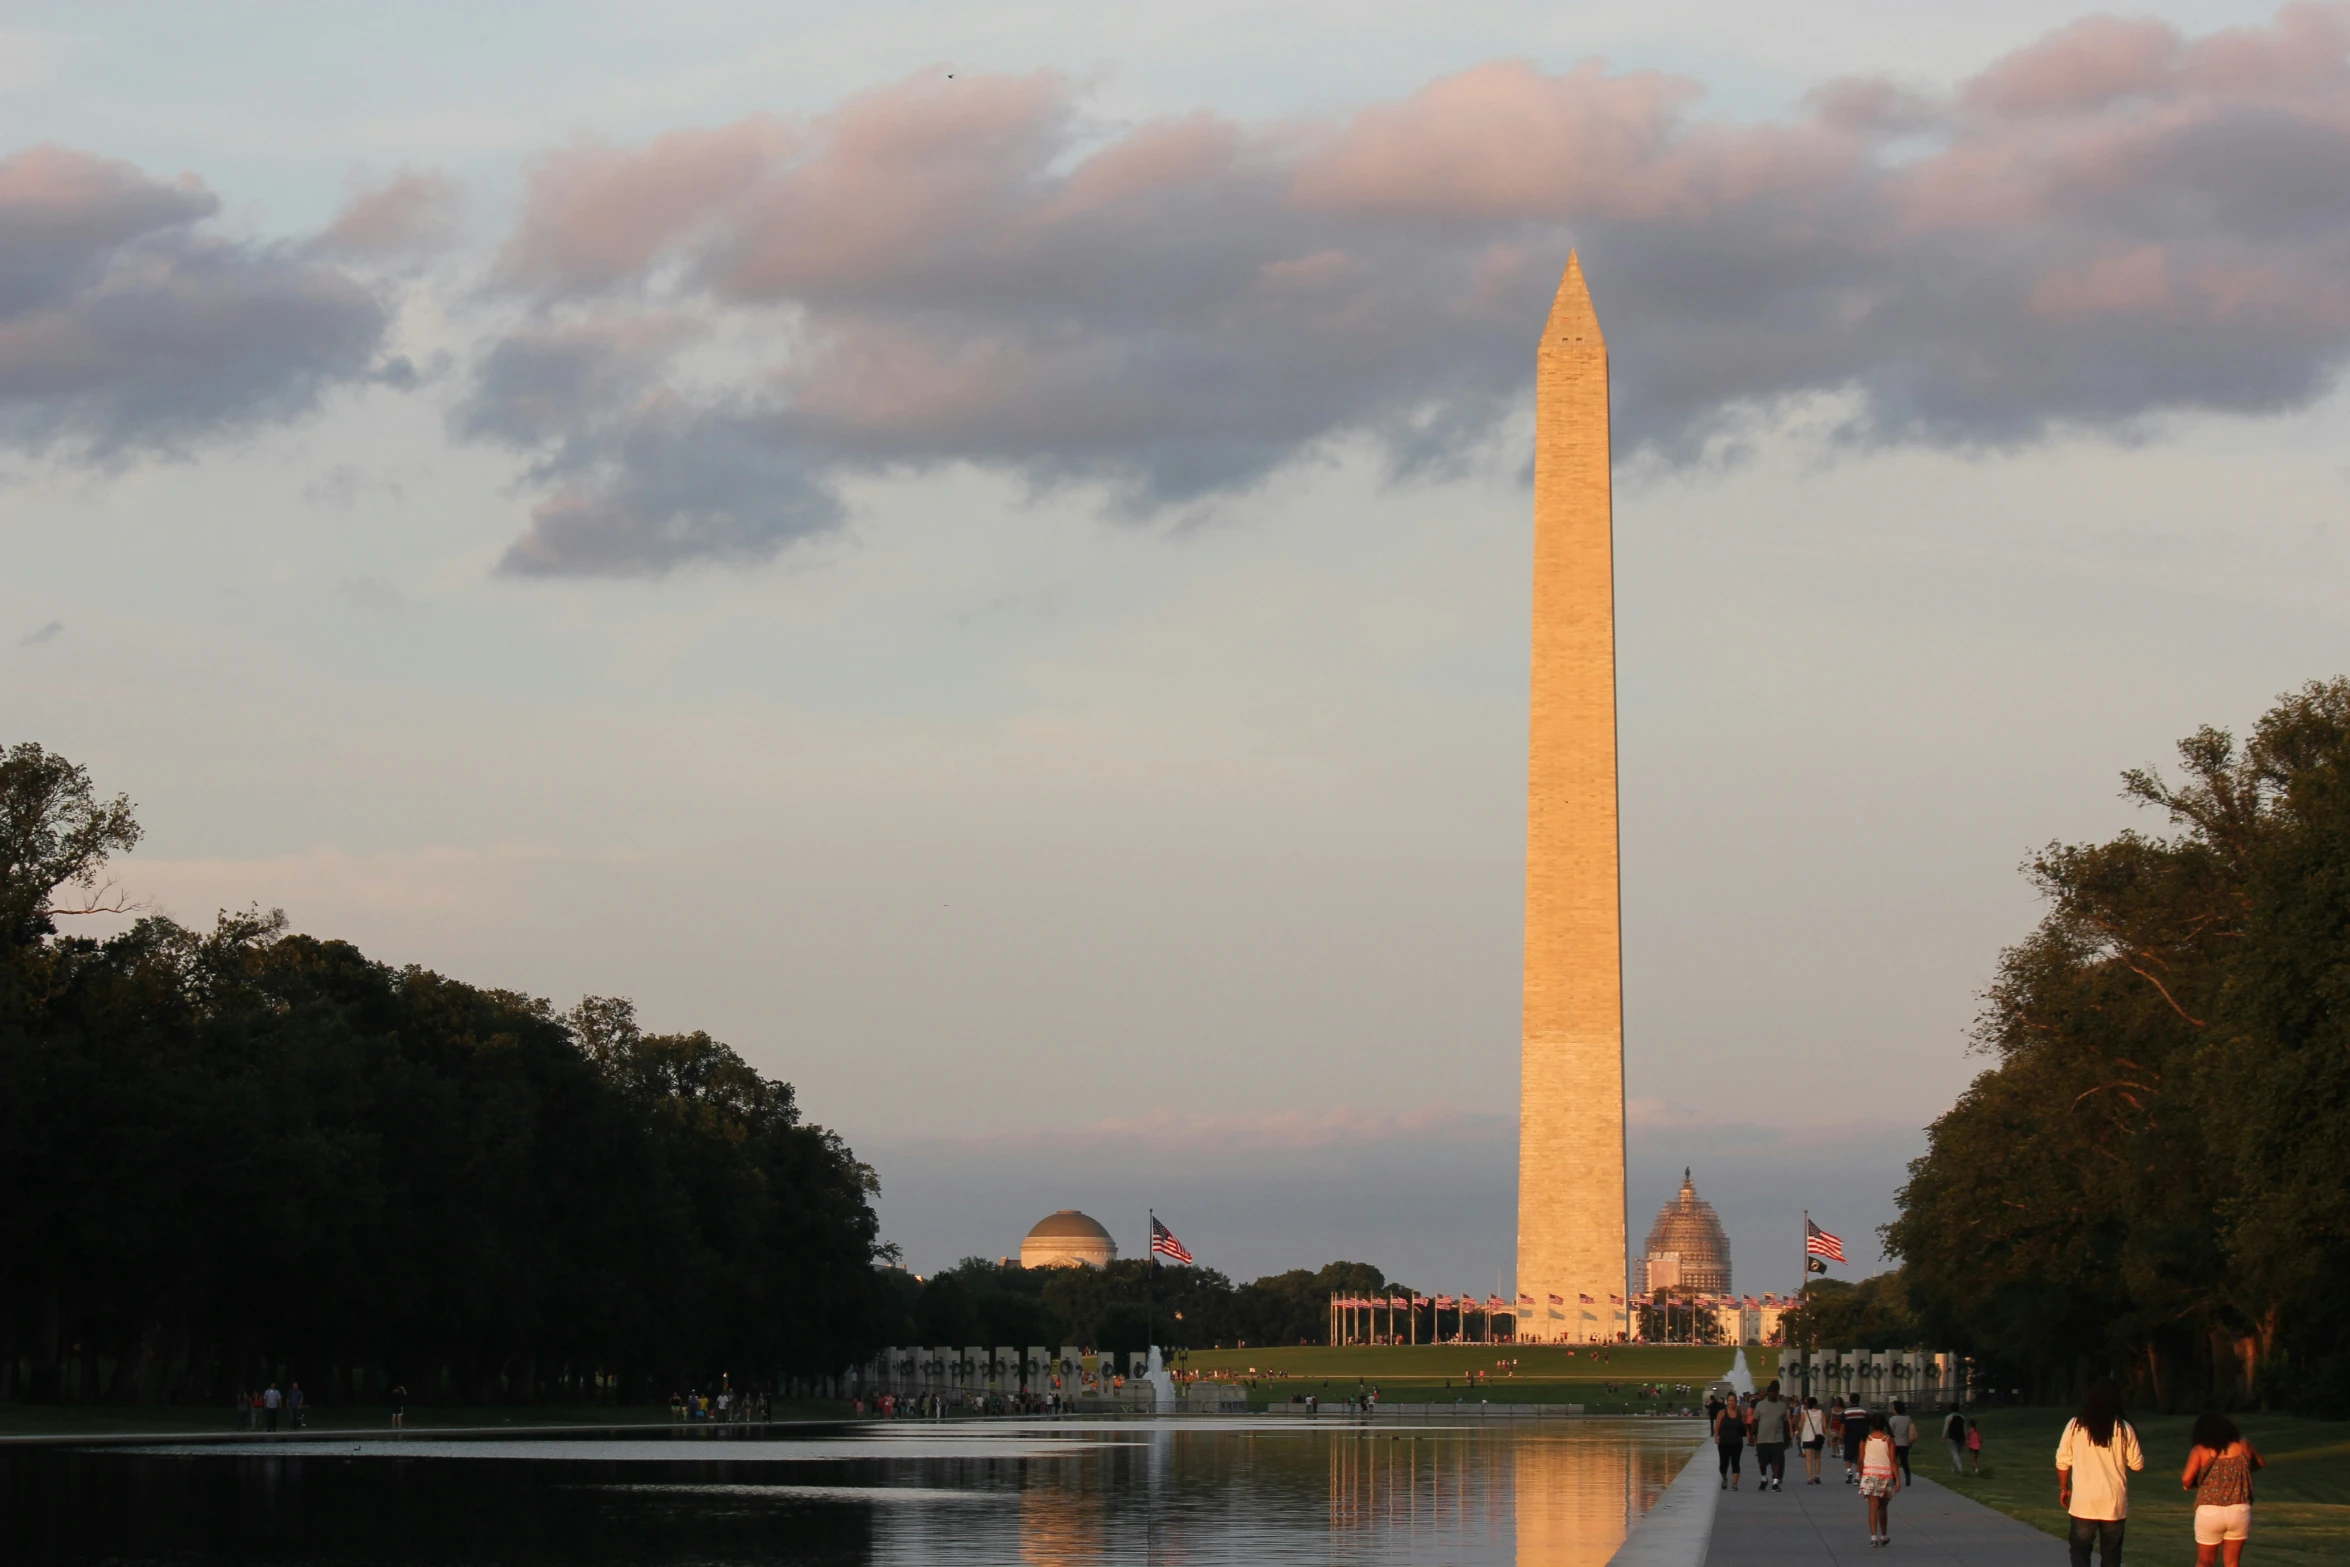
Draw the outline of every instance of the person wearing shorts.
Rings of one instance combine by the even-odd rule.
[[[1783,1491],[1784,1457],[1789,1438],[1792,1408],[1780,1395],[1780,1384],[1773,1380],[1752,1408],[1752,1431],[1758,1464],[1758,1490]]]
[[[1869,1430],[1864,1439],[1859,1458],[1859,1489],[1866,1500],[1872,1546],[1889,1546],[1889,1506],[1891,1497],[1901,1488],[1902,1480],[1894,1441],[1887,1427],[1887,1417],[1880,1413],[1869,1417]]]
[[[1804,1400],[1800,1426],[1800,1438],[1808,1484],[1821,1485],[1821,1468],[1827,1428],[1827,1414],[1819,1408],[1817,1397],[1807,1395]]]
[[[1855,1397],[1841,1414],[1840,1429],[1843,1459],[1846,1469],[1845,1484],[1857,1484],[1862,1445],[1871,1427],[1871,1416]]]
[[[2220,1567],[2224,1554],[2224,1567],[2239,1567],[2251,1520],[2254,1471],[2264,1467],[2264,1459],[2227,1416],[2207,1411],[2195,1423],[2189,1457],[2181,1478],[2182,1487],[2196,1492],[2194,1523],[2198,1567]]]

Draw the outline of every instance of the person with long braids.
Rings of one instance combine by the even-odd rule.
[[[2095,1543],[2101,1567],[2120,1567],[2127,1514],[2128,1473],[2144,1469],[2144,1457],[2135,1431],[2121,1416],[2121,1389],[2108,1377],[2091,1385],[2079,1415],[2067,1423],[2056,1453],[2060,1504],[2066,1508],[2070,1521],[2068,1540],[2072,1567],[2088,1567],[2091,1543]]]

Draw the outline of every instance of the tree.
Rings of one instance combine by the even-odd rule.
[[[0,1106],[0,1393],[29,1359],[38,1396],[217,1399],[266,1379],[300,1379],[315,1398],[372,1396],[400,1380],[419,1401],[630,1396],[731,1372],[743,1385],[833,1374],[870,1356],[896,1318],[872,1205],[876,1178],[834,1133],[804,1121],[793,1091],[705,1033],[644,1034],[626,1001],[591,998],[566,1015],[540,999],[373,961],[348,944],[287,932],[282,914],[226,914],[206,933],[150,916],[105,942],[57,935],[50,917],[114,899],[56,899],[63,886],[98,892],[106,857],[138,841],[127,800],[100,801],[82,769],[37,747],[16,746],[0,765]]]
[[[1822,1278],[1807,1283],[1798,1306],[1786,1314],[1783,1325],[1786,1343],[1820,1348],[1893,1349],[1909,1347],[1919,1342],[1920,1327],[1910,1309],[1903,1275],[1897,1269],[1856,1282]]]
[[[2002,956],[1975,1039],[1997,1061],[1933,1127],[1886,1238],[1927,1325],[2049,1397],[2116,1370],[2160,1406],[2253,1396],[2336,1403],[2350,1392],[2350,1307],[2338,1285],[2350,1272],[2350,681],[2335,679],[2281,698],[2244,744],[2208,726],[2180,743],[2181,783],[2141,769],[2124,774],[2124,795],[2167,816],[2169,837],[2126,832],[2102,845],[2050,845],[2026,866],[2049,907],[2038,929]]]
[[[0,752],[0,948],[23,947],[55,932],[54,916],[124,909],[121,899],[107,897],[101,876],[110,856],[132,850],[142,834],[126,796],[99,800],[85,769],[29,741]],[[86,896],[61,907],[55,898],[62,888],[76,888]]]

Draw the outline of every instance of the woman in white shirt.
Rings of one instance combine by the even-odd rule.
[[[1806,1484],[1821,1484],[1821,1466],[1827,1428],[1826,1417],[1815,1396],[1805,1396],[1799,1428],[1799,1438],[1806,1470]]]
[[[2118,1383],[2106,1378],[2090,1387],[2080,1414],[2066,1425],[2056,1453],[2060,1502],[2070,1515],[2069,1544],[2072,1567],[2088,1567],[2091,1543],[2095,1542],[2101,1567],[2120,1567],[2127,1512],[2128,1473],[2144,1469],[2144,1458],[2135,1431],[2120,1415],[2121,1395]]]

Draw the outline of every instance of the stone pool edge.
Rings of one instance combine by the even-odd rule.
[[[1707,1462],[1712,1450],[1711,1443],[1700,1443],[1685,1466],[1644,1517],[1638,1521],[1608,1563],[1608,1567],[1700,1567],[1708,1553],[1719,1491],[1714,1470]]]

